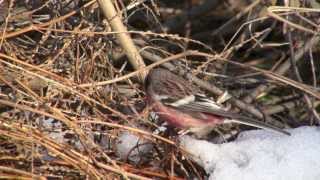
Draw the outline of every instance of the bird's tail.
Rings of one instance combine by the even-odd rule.
[[[259,121],[249,118],[240,118],[238,119],[229,119],[225,121],[229,122],[233,122],[250,126],[259,128],[273,131],[287,135],[290,135],[290,133],[282,129],[272,125]]]

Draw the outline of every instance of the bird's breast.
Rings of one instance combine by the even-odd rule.
[[[199,112],[186,113],[170,107],[164,105],[160,102],[153,102],[152,105],[153,109],[158,116],[163,120],[165,120],[169,124],[175,127],[182,128],[186,128],[197,127],[208,126],[208,125],[212,126],[223,123],[224,119],[224,118]]]

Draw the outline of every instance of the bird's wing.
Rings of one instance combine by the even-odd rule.
[[[282,129],[264,122],[258,121],[249,117],[243,116],[237,113],[234,113],[226,110],[213,101],[207,98],[202,95],[192,95],[185,97],[185,98],[174,101],[174,99],[163,99],[167,102],[162,102],[165,104],[172,107],[184,112],[186,112],[191,115],[193,114],[187,112],[197,112],[211,114],[216,116],[220,116],[226,118],[225,122],[233,122],[247,125],[259,128],[272,130],[275,131],[285,134],[290,135],[287,131],[282,130]]]
[[[196,94],[198,95],[193,95],[187,96],[181,99],[175,99],[171,98],[161,99],[164,104],[180,110],[180,111],[184,111],[186,112],[190,111],[195,112],[199,112],[211,114],[218,116],[229,118],[238,118],[243,117],[237,113],[233,113],[223,109],[222,107],[213,101],[203,96],[204,95]]]

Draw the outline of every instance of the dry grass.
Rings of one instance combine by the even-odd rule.
[[[216,98],[227,90],[233,97],[226,103],[235,111],[284,127],[298,127],[304,125],[318,125],[320,121],[319,114],[320,93],[319,88],[320,70],[319,55],[319,11],[316,3],[299,3],[294,6],[277,6],[271,2],[256,0],[249,4],[244,1],[225,1],[221,3],[215,0],[191,1],[143,1],[133,2],[121,0],[114,4],[127,31],[116,30],[110,19],[106,20],[97,2],[77,0],[45,1],[38,0],[26,1],[3,0],[0,5],[0,172],[1,178],[38,179],[56,178],[83,179],[164,179],[205,178],[205,172],[191,160],[187,151],[181,148],[171,130],[155,133],[161,124],[161,120],[150,118],[150,107],[146,106],[143,84],[139,75],[156,66],[162,66],[178,72],[196,83],[210,96]],[[133,162],[129,153],[126,158],[120,157],[117,149],[120,137],[125,132],[129,132],[143,139],[144,145],[150,145],[150,149],[139,161]],[[210,136],[215,137],[229,134],[233,136],[248,127],[232,125],[217,128]],[[139,51],[143,60],[133,55],[129,55],[131,47]],[[127,40],[135,43],[128,49],[123,45]],[[121,34],[131,34],[120,41]]]

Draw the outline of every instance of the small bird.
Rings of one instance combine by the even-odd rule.
[[[211,100],[201,93],[200,89],[192,83],[177,75],[163,68],[157,68],[150,70],[145,80],[145,86],[148,104],[152,107],[154,112],[162,119],[172,126],[183,129],[188,129],[200,136],[209,133],[200,131],[205,131],[220,124],[233,122],[247,125],[255,127],[274,131],[289,135],[291,135],[286,131],[272,125],[243,116],[239,114],[227,111],[222,106]]]

